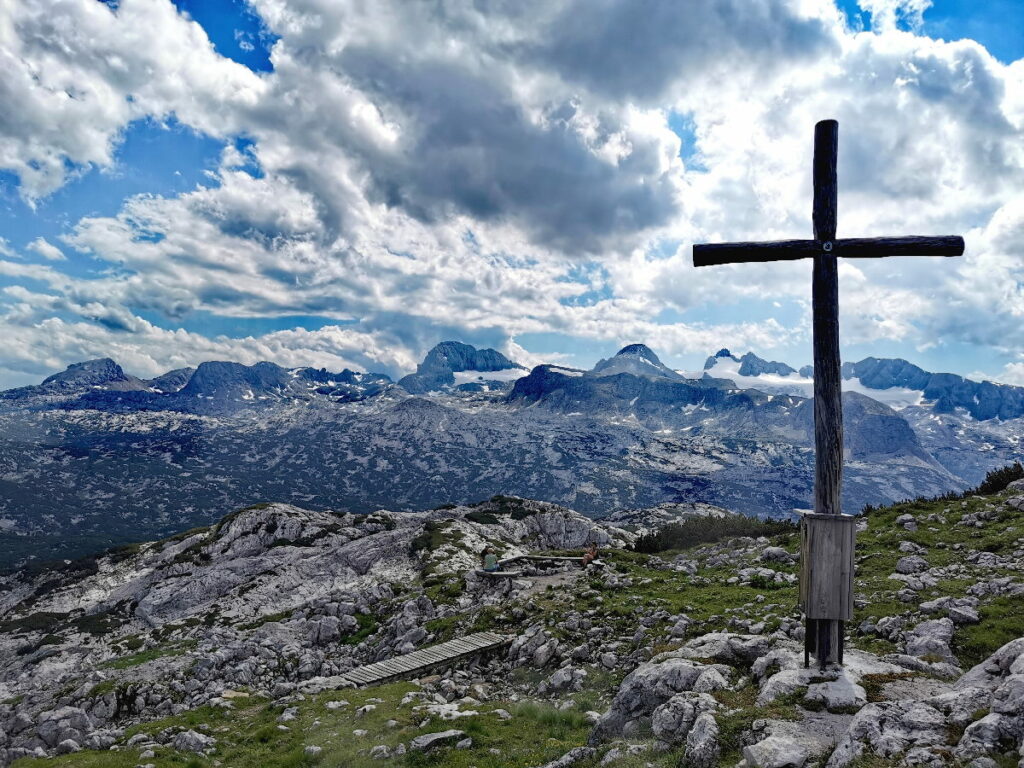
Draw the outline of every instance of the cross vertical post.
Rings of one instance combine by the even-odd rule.
[[[843,437],[841,388],[841,366],[838,325],[838,266],[834,246],[837,224],[837,158],[838,122],[826,119],[815,126],[813,165],[813,226],[815,238],[823,247],[814,257],[812,281],[815,457],[814,510],[816,514],[840,515],[841,510],[842,459]],[[808,645],[812,634],[819,663],[841,662],[839,644],[842,633],[842,621],[826,619],[807,619],[805,623]]]
[[[813,164],[813,240],[695,244],[692,252],[695,267],[725,264],[813,258],[812,297],[813,316],[814,428],[815,459],[814,512],[803,515],[801,527],[800,605],[805,615],[805,666],[813,652],[820,667],[843,662],[843,624],[853,618],[853,597],[855,517],[842,514],[843,436],[840,351],[839,346],[837,257],[876,258],[891,256],[961,256],[965,248],[961,236],[920,236],[836,239],[837,221],[837,154],[838,124],[834,119],[816,123]]]

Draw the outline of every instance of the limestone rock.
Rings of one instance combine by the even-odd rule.
[[[700,716],[718,709],[718,702],[708,694],[690,691],[677,694],[655,709],[652,714],[651,728],[655,737],[666,744],[673,745],[681,743],[687,739],[691,730]]]
[[[711,712],[705,712],[698,716],[688,734],[686,738],[685,758],[687,765],[693,768],[710,768],[718,763],[720,753],[719,734],[719,728]]]
[[[629,736],[640,731],[641,727],[649,723],[653,713],[677,694],[693,690],[700,678],[715,668],[677,656],[678,652],[664,654],[641,666],[625,677],[609,708],[591,733],[590,743],[594,744],[618,736]],[[719,675],[728,674],[728,668],[716,670]]]
[[[911,632],[907,633],[906,644],[906,653],[912,656],[921,657],[931,655],[940,657],[944,660],[955,663],[956,659],[950,647],[954,630],[953,622],[948,618],[924,621],[914,627]]]
[[[856,714],[846,733],[827,762],[826,768],[845,768],[867,751],[892,760],[916,747],[945,744],[947,731],[946,722],[942,712],[925,702],[907,701],[875,703],[868,704]]]
[[[212,737],[208,737],[193,730],[187,730],[176,735],[171,743],[175,750],[200,754],[204,754],[215,746],[217,740]]]
[[[897,573],[904,574],[916,574],[924,571],[929,568],[928,562],[923,558],[917,555],[911,555],[900,558],[897,562],[895,568]]]
[[[449,730],[421,735],[413,738],[409,744],[409,748],[415,751],[428,752],[440,746],[450,745],[461,741],[465,736],[464,731],[453,729]]]
[[[54,751],[59,755],[68,754],[80,751],[82,748],[79,743],[71,739],[67,739],[60,742]]]
[[[536,768],[569,768],[577,763],[590,758],[597,752],[594,748],[584,746],[574,748],[561,757],[542,766]]]
[[[859,708],[867,704],[867,697],[865,689],[860,685],[852,680],[844,671],[836,680],[811,684],[805,695],[806,701],[819,702],[829,709],[834,709],[855,707]]]
[[[790,740],[775,736],[769,736],[768,738],[744,748],[743,754],[747,764],[751,768],[801,768],[809,757],[807,750],[800,744]]]

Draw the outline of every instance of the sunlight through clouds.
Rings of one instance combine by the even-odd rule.
[[[220,159],[193,189],[128,197],[115,214],[88,214],[47,226],[0,249],[0,331],[25,341],[0,354],[5,385],[111,346],[146,371],[218,356],[249,360],[262,351],[279,363],[350,364],[400,375],[442,338],[486,338],[532,362],[541,359],[518,340],[538,333],[560,336],[570,363],[576,345],[647,342],[680,368],[725,345],[804,363],[810,357],[807,265],[773,264],[693,270],[689,246],[705,240],[810,237],[810,128],[824,116],[840,120],[840,235],[964,232],[968,251],[960,262],[860,264],[842,271],[844,345],[867,354],[880,339],[904,347],[908,358],[937,339],[971,346],[972,359],[949,358],[943,370],[1018,377],[1024,256],[1019,235],[1024,169],[1024,60],[1005,65],[976,40],[934,40],[920,31],[930,12],[928,0],[863,0],[871,31],[849,27],[843,12],[825,0],[701,0],[696,6],[617,0],[480,4],[460,0],[433,6],[386,2],[345,6],[318,0],[256,0],[250,8],[260,19],[203,25],[165,0],[122,0],[115,8],[89,0],[11,4],[0,11],[1,92],[12,108],[0,127],[0,184],[5,194],[34,203],[70,185],[88,168],[115,169],[123,133],[138,119],[168,120],[223,143]],[[202,317],[281,321],[277,330],[227,338],[203,327]],[[298,315],[341,324],[307,329],[286,324]],[[116,172],[143,173],[145,160]]]

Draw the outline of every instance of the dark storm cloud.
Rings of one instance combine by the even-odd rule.
[[[800,18],[791,4],[777,0],[698,0],[692,3],[675,0],[571,0],[545,29],[538,41],[521,46],[519,53],[521,59],[537,58],[556,70],[565,78],[614,99],[657,102],[672,85],[689,80],[733,79],[743,70],[756,72],[759,78],[772,69],[814,60],[830,50],[838,50],[833,27],[819,18]]]
[[[337,136],[349,152],[360,154],[367,174],[370,198],[428,223],[459,213],[484,222],[507,222],[523,227],[540,244],[570,253],[599,250],[618,238],[665,224],[679,210],[675,187],[658,141],[649,136],[629,135],[629,148],[613,160],[599,155],[604,144],[629,130],[617,114],[595,115],[596,133],[587,140],[574,123],[579,107],[570,100],[554,101],[543,108],[541,121],[529,114],[500,77],[472,71],[449,61],[402,62],[385,49],[349,46],[338,62],[347,79],[390,115],[398,115],[403,128],[399,149],[357,141],[339,130]]]

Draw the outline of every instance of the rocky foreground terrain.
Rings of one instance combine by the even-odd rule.
[[[0,765],[125,767],[446,766],[462,767],[737,766],[756,768],[910,765],[992,767],[1024,766],[1024,480],[996,494],[872,509],[859,526],[856,621],[848,627],[846,668],[823,672],[802,667],[802,627],[796,607],[798,534],[744,518],[751,536],[712,540],[713,520],[736,520],[716,507],[675,505],[653,511],[653,524],[683,520],[678,530],[685,539],[688,516],[699,516],[705,541],[652,554],[636,551],[638,530],[646,529],[642,509],[601,524],[558,506],[509,497],[417,514],[336,514],[279,504],[250,506],[207,528],[85,559],[3,576],[0,591]],[[338,686],[337,676],[354,667],[481,630],[508,635],[506,647],[428,676],[359,689]],[[533,551],[579,550],[591,541],[602,546],[603,568],[526,568],[514,579],[482,579],[472,571],[486,543],[507,556]]]

